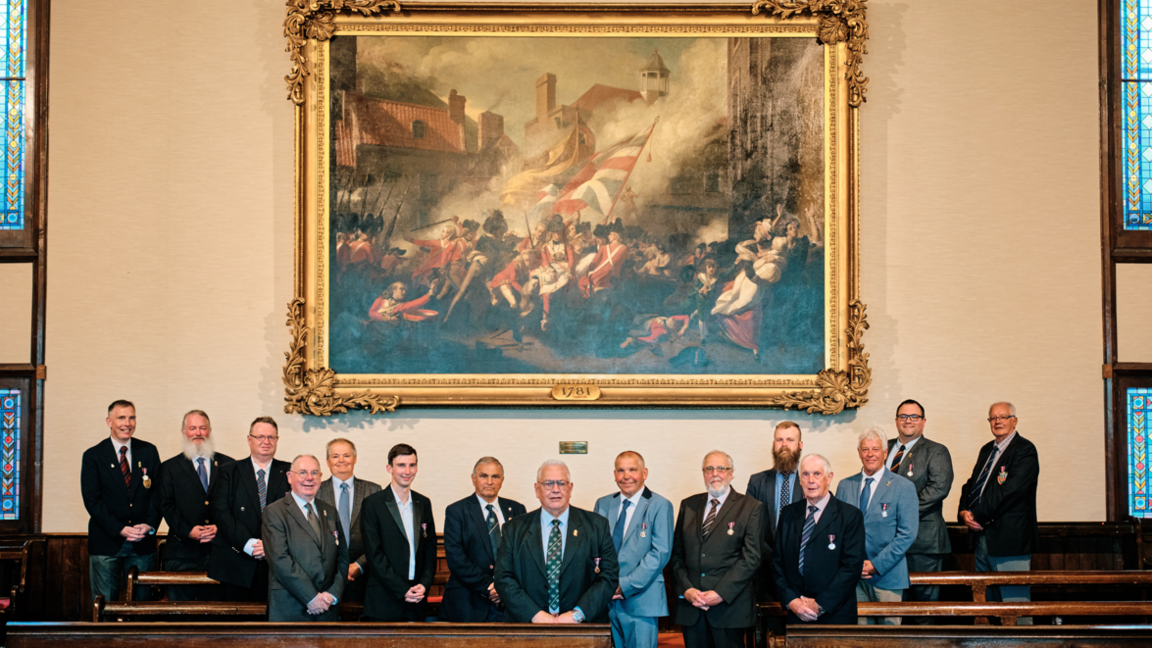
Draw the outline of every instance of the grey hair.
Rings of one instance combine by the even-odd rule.
[[[182,433],[187,422],[187,418],[192,415],[198,415],[204,417],[208,424],[209,431],[211,428],[211,422],[209,416],[202,410],[194,409],[189,411],[183,416],[181,426],[181,431]]]
[[[822,464],[825,472],[828,473],[832,472],[832,467],[830,462],[827,458],[819,454],[811,453],[804,456],[798,465],[802,466],[804,462],[810,459],[814,459],[819,460]]]
[[[321,465],[318,459],[314,455],[306,454],[302,454],[296,456],[291,463],[290,470],[295,471],[296,467],[298,461],[303,458],[310,458],[316,462],[317,466]]]
[[[718,454],[722,455],[727,458],[729,468],[734,471],[735,466],[734,461],[731,456],[727,453],[720,450],[712,450],[707,453],[702,460],[702,469],[707,468],[707,458],[714,454]]]
[[[342,437],[338,437],[327,442],[326,447],[326,455],[330,453],[333,445],[337,443],[343,443],[350,446],[353,456],[357,457],[357,452],[355,444],[350,440]]]
[[[493,464],[498,465],[503,472],[504,468],[502,463],[494,457],[490,456],[483,456],[474,465],[472,475],[475,476],[480,465]]]
[[[542,476],[544,470],[549,467],[557,466],[563,469],[566,481],[571,481],[571,476],[569,468],[563,461],[556,459],[550,459],[543,462],[538,469],[536,477],[538,484],[541,480]]]
[[[1006,401],[999,401],[992,404],[989,408],[989,413],[992,407],[1000,404],[1007,405],[1009,409],[1011,416],[1016,417],[1017,415],[1017,410],[1014,404],[1010,402]]]
[[[885,430],[878,426],[872,426],[859,434],[858,439],[858,449],[865,440],[874,439],[880,441],[882,449],[887,449],[888,438]]]

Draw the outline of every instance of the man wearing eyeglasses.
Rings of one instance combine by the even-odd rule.
[[[392,477],[390,486],[364,500],[361,515],[361,528],[368,565],[368,582],[366,587],[363,616],[366,621],[393,622],[423,622],[427,617],[427,592],[433,581],[436,569],[436,529],[430,499],[411,488],[418,471],[418,458],[416,450],[408,444],[400,443],[390,449],[386,468]]]
[[[899,404],[896,415],[897,439],[889,440],[886,466],[890,471],[911,481],[916,489],[919,502],[919,531],[906,556],[908,572],[938,572],[942,570],[944,556],[952,551],[948,533],[942,512],[943,502],[950,492],[954,477],[952,462],[948,448],[923,436],[926,418],[923,406],[915,400],[908,399]],[[904,592],[904,601],[939,601],[939,586],[911,586]],[[904,620],[909,623],[926,625],[931,623],[931,617],[909,617]]]
[[[268,622],[339,621],[337,604],[343,594],[349,562],[348,544],[335,508],[316,497],[321,484],[322,475],[318,459],[309,455],[299,455],[292,462],[288,475],[291,494],[266,507],[263,519],[262,535],[270,574],[268,600]]]
[[[743,648],[746,631],[755,624],[756,614],[754,579],[762,559],[762,548],[768,522],[764,505],[756,499],[736,492],[730,485],[734,475],[734,462],[727,453],[715,449],[704,457],[702,469],[706,492],[684,499],[681,503],[676,525],[671,559],[674,592],[680,594],[675,620],[682,628],[686,648]]]
[[[547,460],[538,468],[534,490],[542,506],[538,509],[510,520],[503,526],[503,538],[494,573],[495,588],[506,609],[506,620],[515,623],[609,623],[609,603],[617,587],[619,572],[617,556],[607,522],[602,516],[569,505],[573,485],[567,465],[558,460]]]
[[[988,419],[994,439],[982,447],[970,478],[962,488],[959,506],[959,521],[967,526],[972,543],[977,571],[1029,571],[1032,551],[1038,546],[1038,530],[1036,500],[1039,467],[1036,446],[1016,432],[1017,419],[1015,406],[1007,402],[997,402],[990,407]],[[989,586],[987,594],[988,601],[1025,602],[1030,601],[1030,588],[1026,586]],[[1024,616],[1017,623],[1030,624],[1032,619]]]
[[[290,490],[288,479],[289,463],[274,459],[278,441],[278,426],[272,417],[260,416],[251,423],[247,439],[250,450],[250,457],[219,467],[219,482],[210,496],[211,508],[217,529],[209,562],[208,576],[223,583],[225,599],[231,601],[265,601],[268,594],[268,571],[262,539],[262,516],[266,507],[285,496]]]

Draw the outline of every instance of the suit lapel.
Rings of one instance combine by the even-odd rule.
[[[528,540],[527,545],[529,552],[543,577],[547,578],[547,573],[543,551],[543,543],[541,526],[543,517],[545,513],[542,509],[538,509],[537,513],[528,525]]]
[[[396,500],[394,491],[390,487],[386,490],[390,491],[386,497],[386,504],[402,536],[407,537],[407,532],[400,513],[398,504]]]
[[[289,514],[296,523],[301,529],[304,534],[311,538],[320,547],[320,539],[306,519],[303,512],[296,502],[294,497],[289,507]],[[318,510],[314,501],[313,506],[313,510]]]
[[[355,528],[358,524],[359,516],[362,503],[367,496],[367,484],[359,479],[355,479],[352,497],[350,516],[351,528]],[[337,498],[337,509],[339,503]]]
[[[498,498],[498,501],[503,511],[505,523],[510,520],[515,516],[512,505],[501,498]]]
[[[838,517],[840,501],[836,498],[832,496],[829,501],[815,526],[811,537],[809,541],[809,546],[820,540],[820,536],[830,525],[832,519]]]
[[[624,537],[622,541],[621,548],[627,543],[630,538],[634,537],[636,528],[643,520],[649,506],[650,498],[641,496],[632,517],[625,530]]]
[[[254,464],[251,457],[245,459],[243,465],[238,466],[241,476],[241,480],[250,496],[250,500],[257,509],[259,509],[259,495],[256,480]]]
[[[569,507],[569,515],[567,537],[564,543],[564,554],[561,569],[561,574],[563,574],[571,563],[585,537],[588,531],[582,525],[583,519],[573,508]],[[586,530],[585,536],[578,534],[582,530]]]
[[[731,489],[728,495],[718,512],[715,520],[711,528],[708,539],[705,542],[711,539],[719,533],[726,533],[725,528],[728,522],[736,516],[736,510],[739,506],[744,496]]]

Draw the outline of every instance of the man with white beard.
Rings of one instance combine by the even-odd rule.
[[[209,495],[216,484],[219,467],[232,462],[232,458],[214,451],[209,416],[201,410],[193,410],[184,415],[181,431],[183,436],[183,451],[163,463],[159,476],[161,512],[169,528],[163,559],[164,571],[207,572],[212,540],[217,530],[211,518]],[[192,586],[169,586],[168,597],[170,601],[203,600],[219,600],[215,588]]]

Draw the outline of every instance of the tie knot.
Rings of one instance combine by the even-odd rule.
[[[262,478],[265,476],[265,472],[264,469],[260,469],[257,471],[257,475]]]
[[[626,499],[625,499],[622,506],[623,506],[623,510],[627,510],[627,509],[631,504],[630,500]]]
[[[349,488],[348,484],[346,482],[341,484],[341,490],[345,492],[347,492]]]
[[[906,445],[902,443],[899,449],[899,452],[904,452],[906,448]]]
[[[714,508],[718,506],[719,504],[719,500],[714,498],[711,501],[711,506]]]
[[[810,513],[814,513],[818,511],[820,509],[815,505],[809,505],[808,509]]]
[[[203,457],[199,457],[198,459],[197,457],[197,461],[202,467],[204,464],[205,459]]]
[[[555,518],[552,522],[552,527],[553,525],[554,529],[558,529],[560,525],[560,520],[556,519]]]
[[[122,456],[126,455],[127,450],[127,446],[122,446],[119,451],[120,455]]]
[[[865,485],[870,485],[874,480],[874,478],[870,477],[869,477],[865,479]]]
[[[494,513],[494,508],[492,504],[487,504],[486,508],[489,513]],[[557,521],[559,520],[555,521],[553,522],[559,522]]]

